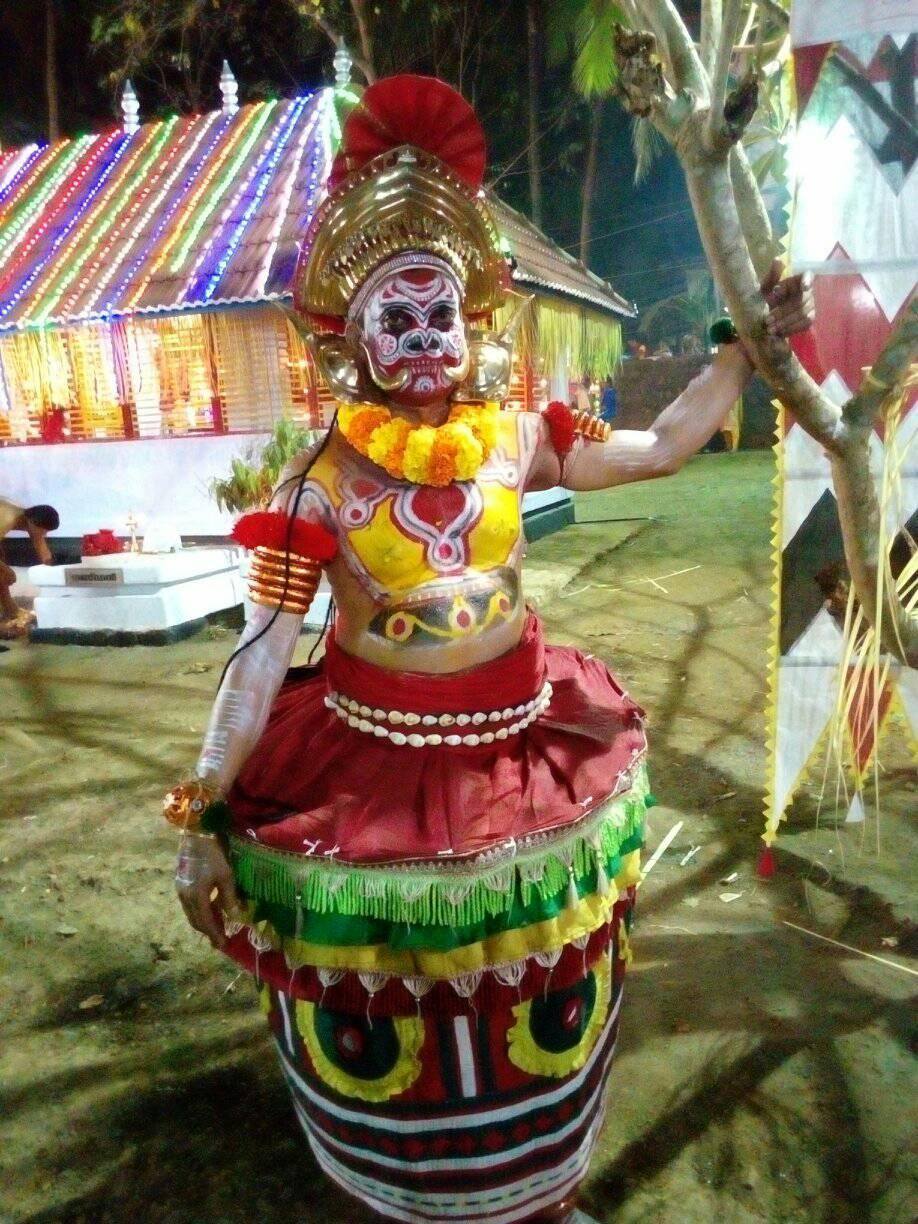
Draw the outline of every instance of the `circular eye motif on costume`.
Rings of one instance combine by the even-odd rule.
[[[383,1101],[407,1090],[422,1072],[419,1054],[424,1034],[423,1021],[419,1018],[374,1017],[371,1023],[365,1016],[339,1012],[300,1000],[296,1005],[297,1025],[318,1078],[343,1095],[369,1101]]]
[[[611,975],[607,958],[602,956],[582,979],[569,987],[547,993],[513,1007],[515,1022],[508,1032],[508,1057],[515,1066],[534,1075],[561,1078],[582,1067],[599,1038],[608,1013],[611,994]]]

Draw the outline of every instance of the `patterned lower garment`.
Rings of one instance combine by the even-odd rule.
[[[585,1174],[603,1122],[605,1091],[618,1029],[631,903],[630,894],[616,903],[604,946],[594,960],[595,938],[582,954],[585,970],[571,985],[553,989],[550,976],[536,990],[502,987],[507,1000],[480,1010],[460,1000],[454,1016],[431,1010],[419,999],[415,1016],[374,1016],[371,1011],[344,1011],[292,997],[266,984],[261,993],[297,1114],[319,1166],[338,1185],[384,1217],[399,1221],[509,1224],[532,1219],[574,1193]]]

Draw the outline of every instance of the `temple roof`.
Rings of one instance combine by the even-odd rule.
[[[325,88],[304,96],[252,103],[236,110],[170,118],[141,125],[131,133],[119,128],[44,145],[33,145],[0,153],[0,332],[15,329],[287,299],[299,240],[321,197],[339,133],[333,89]],[[494,199],[495,218],[515,265],[513,278],[522,287],[559,296],[594,310],[622,316],[635,314],[632,305],[508,206]]]

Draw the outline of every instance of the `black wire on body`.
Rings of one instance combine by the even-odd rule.
[[[250,639],[235,649],[224,666],[219,679],[215,696],[219,694],[231,665],[242,653],[265,635],[276,622],[282,609],[282,605],[289,588],[290,570],[290,546],[292,542],[294,527],[308,474],[328,445],[337,421],[338,411],[336,409],[326,434],[309,458],[299,476],[291,476],[279,484],[273,495],[274,498],[286,485],[296,481],[297,485],[292,508],[288,518],[284,562],[284,580],[280,600],[267,624]],[[327,633],[334,605],[331,599],[324,623],[318,639],[311,649],[308,661],[311,663],[314,652]]]

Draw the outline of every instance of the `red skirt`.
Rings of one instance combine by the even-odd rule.
[[[229,797],[237,837],[298,855],[328,856],[341,863],[378,863],[477,856],[494,846],[572,827],[631,782],[631,771],[646,748],[641,709],[626,695],[600,660],[571,649],[544,645],[539,619],[531,614],[518,648],[481,667],[445,676],[389,672],[348,655],[330,638],[322,665],[312,669],[292,669],[275,702],[264,734],[239,776]],[[402,736],[413,725],[421,732],[464,732],[461,739],[489,727],[506,725],[544,690],[546,679],[551,684],[551,703],[526,729],[489,743],[411,747],[348,725],[327,701],[329,692],[374,714],[393,712],[427,719],[427,723],[399,724]],[[441,725],[440,717],[501,712],[511,715],[505,721]]]

